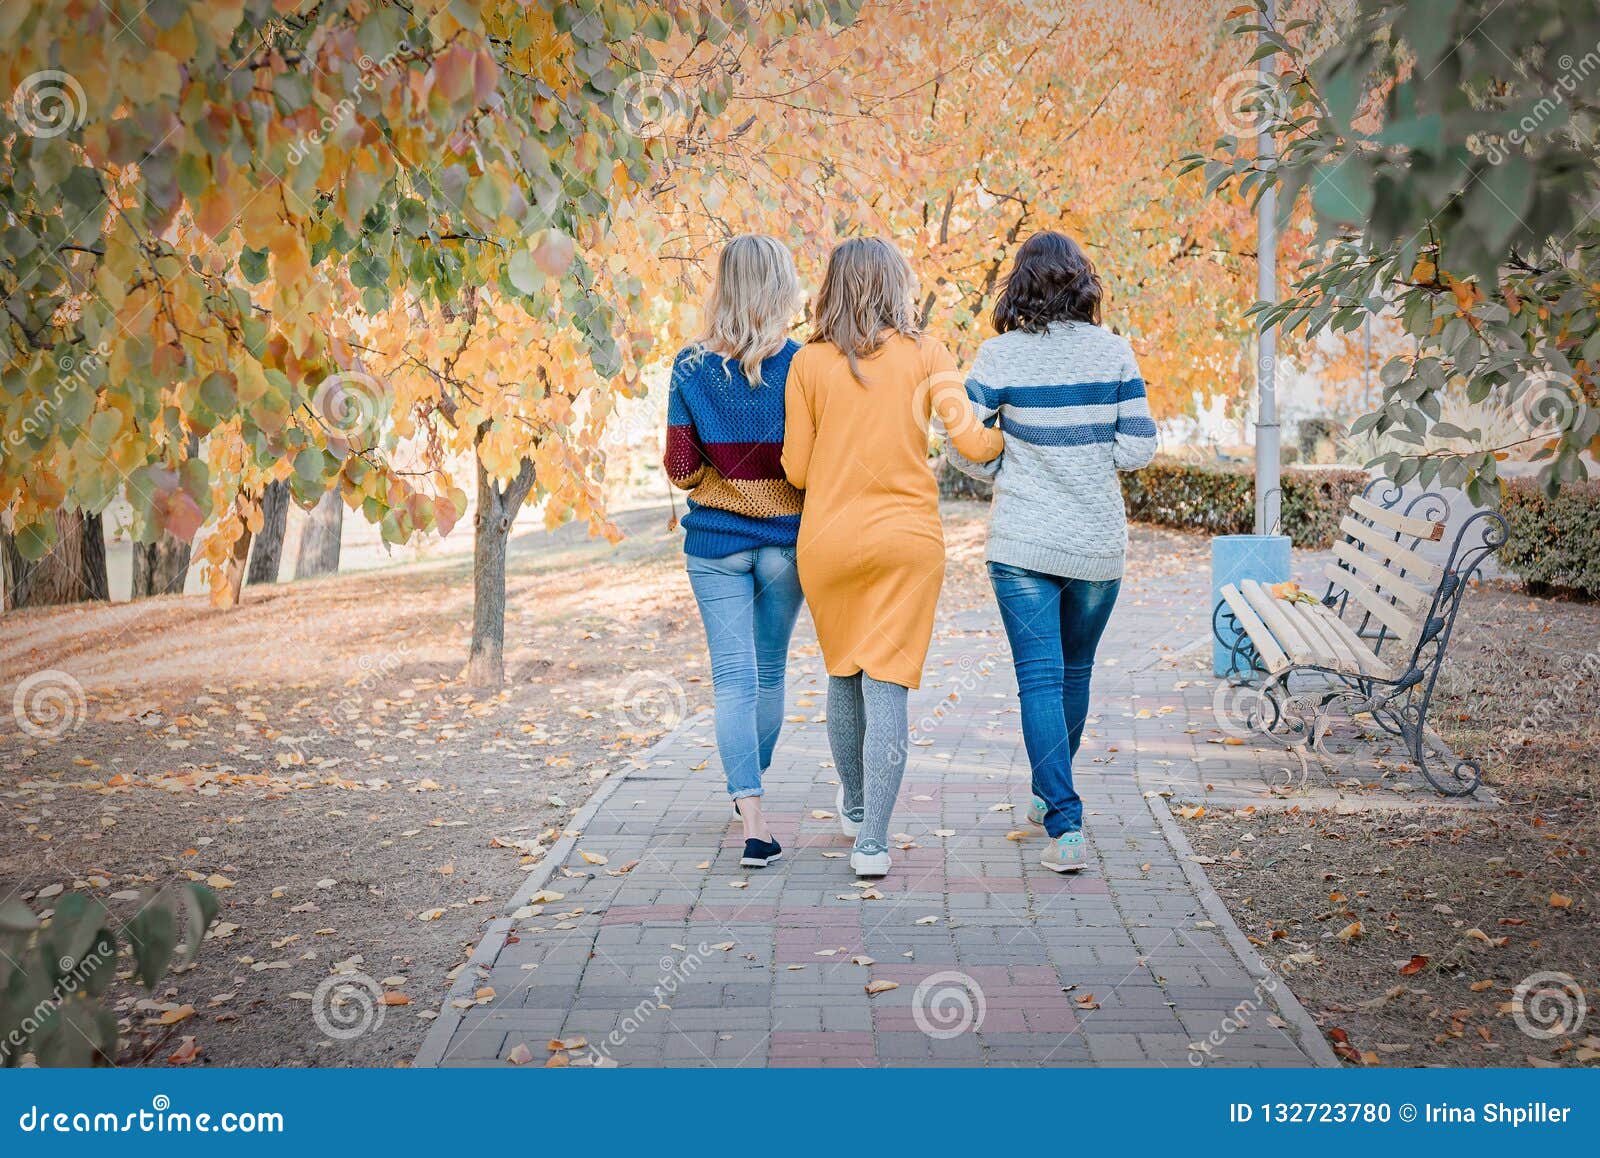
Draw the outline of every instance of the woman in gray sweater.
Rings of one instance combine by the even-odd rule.
[[[990,424],[998,417],[1007,439],[1003,456],[991,464],[977,465],[948,450],[953,465],[976,477],[993,477],[995,486],[986,560],[1017,670],[1024,739],[1032,770],[1033,801],[1027,817],[1052,837],[1042,864],[1058,872],[1078,871],[1088,863],[1082,833],[1082,802],[1073,785],[1072,766],[1085,725],[1095,652],[1119,591],[1127,540],[1125,508],[1117,472],[1139,469],[1153,458],[1157,439],[1139,370],[1127,340],[1101,327],[1102,283],[1081,247],[1063,233],[1041,232],[1030,237],[1016,254],[993,312],[997,336],[983,343],[970,372],[966,388],[979,417]]]

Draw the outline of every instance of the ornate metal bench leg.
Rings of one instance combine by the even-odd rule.
[[[1443,740],[1420,723],[1414,729],[1408,729],[1407,738],[1411,747],[1411,753],[1424,777],[1441,794],[1452,797],[1462,797],[1474,794],[1481,781],[1481,769],[1478,761],[1457,756]]]

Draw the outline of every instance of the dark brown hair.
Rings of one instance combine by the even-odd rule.
[[[992,315],[997,333],[1019,330],[1041,334],[1052,322],[1075,321],[1100,324],[1103,287],[1091,261],[1075,240],[1060,232],[1044,231],[1032,235],[1017,252],[1005,278]]]

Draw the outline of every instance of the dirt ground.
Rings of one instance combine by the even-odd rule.
[[[657,735],[711,700],[703,636],[664,509],[620,515],[629,537],[614,549],[573,528],[518,536],[509,562],[506,690],[474,697],[459,682],[470,625],[469,562],[460,556],[248,592],[240,609],[215,613],[197,596],[7,615],[0,646],[5,701],[29,672],[66,671],[84,690],[75,728],[54,739],[30,735],[0,715],[0,892],[45,911],[61,890],[88,889],[125,917],[141,888],[170,881],[211,880],[223,911],[195,966],[171,976],[151,995],[123,980],[113,991],[134,1056],[158,1066],[174,1056],[213,1065],[406,1065],[481,930],[603,777],[623,771]],[[1212,813],[1183,823],[1238,921],[1355,1064],[1578,1064],[1595,1060],[1597,1023],[1555,1038],[1528,1037],[1507,1010],[1519,981],[1541,971],[1568,974],[1600,1005],[1594,869],[1600,693],[1593,678],[1600,608],[1489,588],[1470,595],[1435,715],[1460,752],[1494,751],[1485,775],[1507,804],[1489,811]],[[981,565],[985,507],[955,502],[944,507],[950,561],[943,604],[946,613],[991,599]],[[360,973],[389,996],[378,1028],[344,1042],[313,1017],[319,984]],[[1204,537],[1141,528],[1134,566],[1203,561]],[[46,724],[52,688],[29,708]],[[358,1010],[325,1008],[335,1026]],[[803,617],[796,647],[815,647]]]
[[[169,976],[153,995],[123,979],[112,992],[133,1057],[158,1065],[172,1058],[216,1065],[394,1065],[408,1062],[483,928],[601,780],[624,770],[654,738],[712,700],[703,635],[682,565],[681,532],[668,532],[665,506],[620,515],[627,538],[615,549],[571,527],[514,541],[508,574],[507,687],[498,695],[474,696],[460,683],[471,619],[470,561],[459,557],[248,591],[238,610],[215,612],[198,596],[7,615],[0,653],[8,704],[18,679],[40,671],[68,672],[83,690],[82,702],[53,699],[60,684],[28,691],[30,718],[48,726],[54,702],[78,721],[59,738],[39,738],[0,717],[0,897],[19,896],[43,912],[62,891],[89,890],[123,920],[135,910],[140,890],[173,881],[210,881],[223,910],[194,967]],[[947,608],[988,596],[981,569],[984,509],[960,503],[949,511],[951,571]],[[332,975],[370,977],[385,1004],[377,1027],[345,1041],[326,1034],[314,1007],[338,1030],[363,1013],[355,995],[318,998],[318,985]],[[803,617],[797,646],[815,647]]]
[[[1350,1064],[1485,1066],[1594,1064],[1600,1057],[1600,909],[1595,858],[1600,845],[1600,692],[1594,647],[1600,636],[1600,606],[1530,597],[1507,586],[1490,586],[1469,594],[1433,710],[1440,732],[1458,753],[1485,753],[1484,778],[1505,803],[1490,810],[1429,809],[1419,812],[1239,811],[1183,821],[1197,854],[1216,858],[1206,869],[1242,928],[1323,1027],[1338,1053]]]

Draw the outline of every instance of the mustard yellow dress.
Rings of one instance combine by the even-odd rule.
[[[810,342],[794,355],[787,378],[783,468],[789,482],[806,493],[796,549],[799,576],[817,631],[827,671],[835,677],[864,672],[875,679],[912,688],[919,687],[943,579],[945,556],[936,482],[928,457],[929,416],[938,415],[957,450],[972,461],[989,462],[1004,450],[1001,431],[981,426],[973,412],[954,358],[937,340],[896,335],[871,356],[857,360],[864,382],[855,380],[845,357],[832,343]]]

